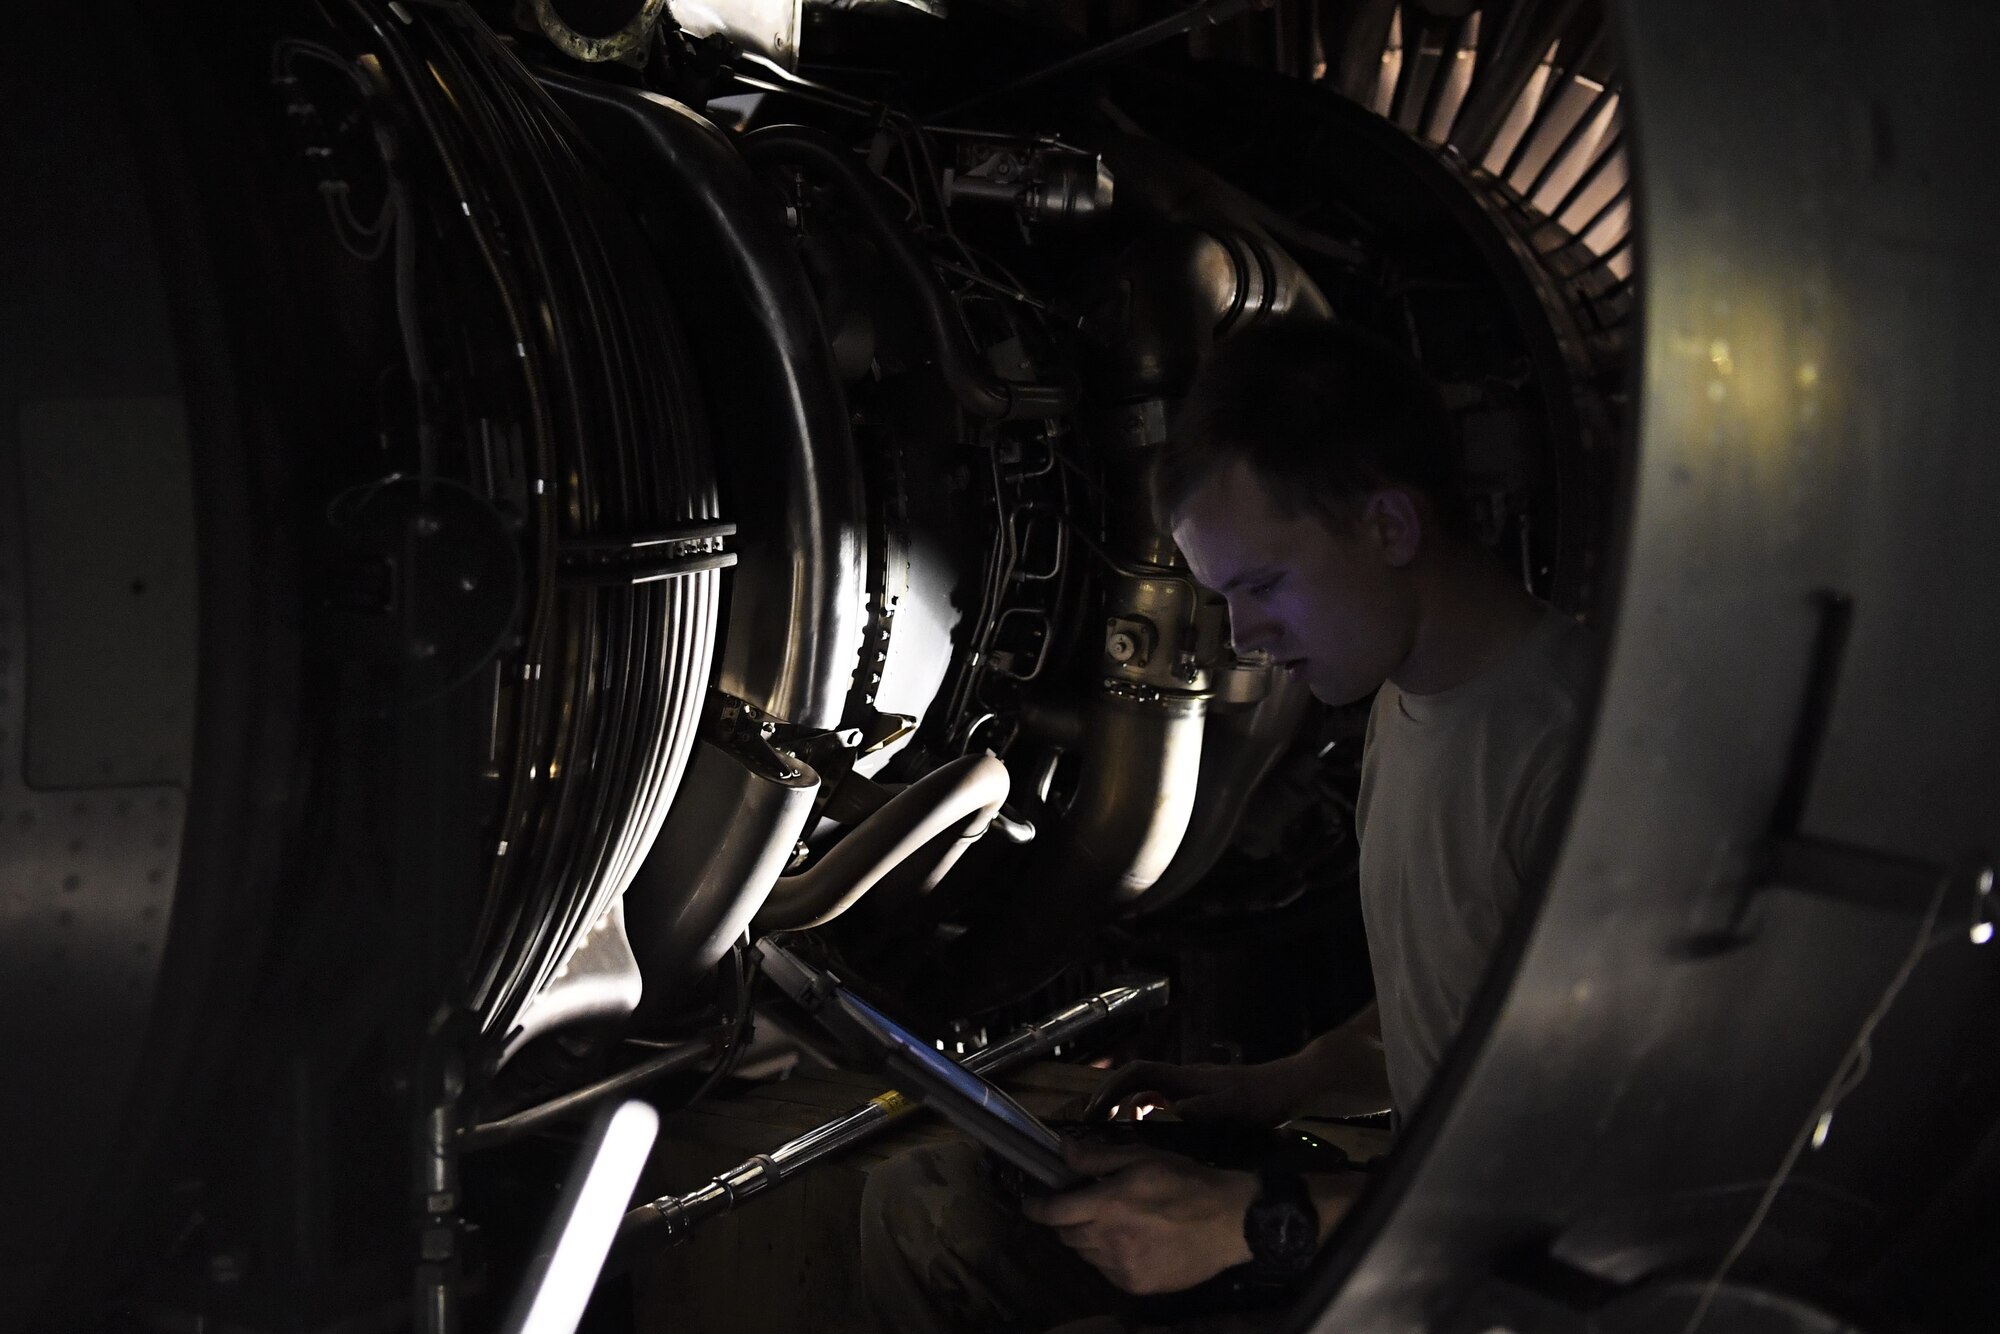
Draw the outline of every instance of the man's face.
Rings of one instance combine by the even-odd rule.
[[[1198,581],[1226,597],[1236,649],[1269,651],[1276,663],[1303,676],[1319,700],[1336,705],[1358,701],[1377,689],[1410,653],[1416,633],[1416,603],[1406,569],[1416,550],[1417,521],[1406,494],[1386,491],[1371,499],[1350,531],[1338,531],[1310,512],[1287,515],[1278,510],[1260,477],[1240,461],[1208,480],[1191,496],[1177,517],[1173,534]]]

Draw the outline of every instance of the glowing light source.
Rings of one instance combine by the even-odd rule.
[[[586,1306],[658,1132],[659,1114],[645,1102],[627,1101],[599,1123],[597,1132],[587,1139],[544,1242],[544,1249],[530,1266],[527,1281],[504,1328],[507,1334],[573,1334]]]
[[[1988,944],[1995,936],[1995,925],[1993,915],[1992,893],[1995,883],[1995,871],[1991,866],[1981,869],[1976,881],[1976,896],[1974,908],[1974,918],[1969,934],[1971,942],[1976,945]]]

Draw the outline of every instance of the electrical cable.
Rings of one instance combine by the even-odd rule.
[[[1725,1281],[1761,1229],[1808,1145],[1824,1140],[1827,1124],[1840,1103],[1862,1082],[1872,1064],[1871,1039],[1877,1027],[1885,1019],[1926,953],[1933,947],[1937,921],[1948,893],[1959,877],[1955,869],[1939,879],[1909,952],[1862,1024],[1781,1161],[1748,1221],[1703,1287],[1701,1296],[1681,1334],[1697,1334]]]
[[[732,1073],[740,1060],[754,1017],[754,1008],[751,1004],[752,980],[745,961],[748,945],[748,933],[731,949],[735,984],[734,995],[736,1012],[727,1046],[705,1078],[681,1105],[681,1111],[695,1107]]]
[[[418,74],[414,55],[396,30],[361,0],[348,0],[348,7],[378,41],[383,58],[427,138],[491,281],[517,355],[532,442],[530,514],[537,556],[537,586],[527,625],[522,680],[517,688],[516,747],[522,749],[538,729],[542,691],[538,689],[539,665],[547,650],[554,581],[544,576],[553,568],[554,536],[548,482],[555,476],[552,424],[540,371],[538,348],[530,345],[516,282],[487,228],[485,200],[476,209],[465,163],[446,132],[439,110],[430,104],[435,82]],[[491,962],[470,981],[471,1004],[478,1009],[487,1002],[504,966],[505,952],[488,948],[496,930],[506,939],[516,935],[526,907],[506,894],[510,867],[505,860],[508,849],[522,838],[528,818],[529,777],[525,766],[515,764],[509,783],[487,896],[474,929],[472,959],[484,954]]]

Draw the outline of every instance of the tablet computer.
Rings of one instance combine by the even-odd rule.
[[[838,1036],[879,1053],[892,1074],[953,1124],[1047,1189],[1071,1189],[1088,1181],[1064,1162],[1062,1137],[991,1082],[966,1069],[841,986],[837,978],[806,963],[767,938],[757,943],[764,974]]]

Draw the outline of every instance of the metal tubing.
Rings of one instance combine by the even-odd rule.
[[[801,929],[823,925],[844,913],[890,872],[934,839],[955,833],[957,839],[926,873],[932,886],[971,844],[983,835],[1009,794],[1010,780],[1004,765],[990,755],[965,756],[922,777],[865,819],[812,868],[797,875],[780,878],[754,921],[758,932]]]
[[[463,1151],[474,1151],[504,1144],[576,1113],[615,1094],[621,1093],[666,1074],[689,1067],[718,1052],[717,1042],[696,1041],[676,1046],[605,1079],[500,1119],[472,1127],[461,1136],[458,1147]]]
[[[416,1220],[417,1262],[411,1275],[414,1324],[417,1334],[457,1334],[460,1327],[460,1223],[458,1126],[464,1089],[463,1073],[457,1055],[447,1052],[435,1066],[426,1069],[428,1095],[417,1130],[415,1183],[419,1204]]]
[[[663,1197],[629,1210],[620,1226],[620,1244],[664,1225],[663,1242],[678,1242],[703,1223],[732,1210],[741,1202],[776,1187],[810,1166],[865,1140],[923,1104],[895,1090],[890,1090],[765,1154],[755,1155],[685,1195]],[[962,1061],[964,1068],[982,1075],[998,1075],[1035,1059],[1114,1016],[1148,1012],[1166,1005],[1169,985],[1164,977],[1153,977],[1100,993],[1056,1012]]]
[[[808,766],[777,753],[762,740],[727,736],[699,741],[686,784],[627,896],[625,907],[633,949],[646,982],[640,1013],[661,1020],[687,999],[691,985],[717,965],[751,922],[782,875],[811,813],[821,779]]]
[[[1296,733],[1310,700],[1308,687],[1288,673],[1277,673],[1265,698],[1254,705],[1210,705],[1202,740],[1198,800],[1171,864],[1134,904],[1141,911],[1154,912],[1176,901],[1196,886],[1218,862],[1258,787],[1284,754],[1286,745]]]
[[[721,452],[734,471],[731,504],[741,528],[719,687],[779,720],[809,729],[837,727],[860,651],[865,519],[860,471],[837,376],[814,315],[815,301],[774,201],[720,130],[696,113],[661,96],[550,70],[535,74],[607,153],[622,155],[637,165],[626,179],[653,215],[674,227],[674,243],[702,259],[664,263],[663,270],[686,308],[702,310],[707,334],[692,349],[715,401],[711,419],[731,422],[738,447]]]

